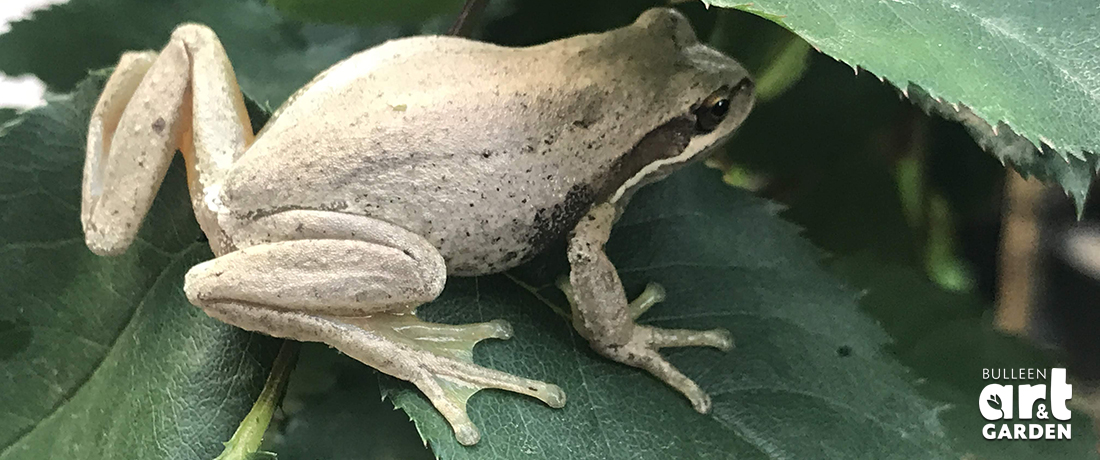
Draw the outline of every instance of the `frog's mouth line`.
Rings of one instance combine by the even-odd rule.
[[[738,120],[732,129],[725,130],[717,129],[709,133],[693,136],[695,121],[692,117],[679,116],[665,123],[642,139],[627,156],[633,161],[649,160],[611,194],[608,200],[612,204],[629,197],[628,192],[647,184],[661,180],[680,168],[705,159],[712,154],[731,137],[743,120]],[[664,158],[654,159],[652,155],[645,155],[647,141],[653,142],[657,140],[665,142],[667,146],[674,146],[674,149],[664,149]],[[678,142],[668,136],[669,132],[682,137]],[[669,150],[676,152],[669,156]],[[651,137],[656,134],[658,138]]]

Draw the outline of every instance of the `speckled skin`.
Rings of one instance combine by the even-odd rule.
[[[392,41],[349,58],[323,73],[286,104],[227,176],[222,197],[227,214],[219,216],[224,228],[241,228],[257,217],[289,209],[321,209],[364,215],[390,222],[421,235],[441,251],[451,275],[474,275],[498,272],[518,265],[564,235],[595,202],[605,200],[636,171],[623,172],[622,157],[647,134],[670,119],[690,113],[692,108],[722,85],[733,85],[746,75],[731,59],[698,44],[682,17],[653,14],[628,27],[602,34],[579,36],[529,48],[508,48],[451,37],[415,37]],[[248,236],[230,232],[234,239]]]
[[[228,59],[213,30],[197,24],[180,25],[163,51],[125,53],[107,84],[90,120],[80,215],[89,249],[104,256],[121,253],[131,244],[177,148],[184,156],[194,211],[216,257],[189,269],[183,287],[189,301],[211,316],[245,329],[297,340],[324,342],[380,371],[415,384],[450,423],[460,444],[476,444],[481,435],[466,413],[466,400],[482,388],[497,388],[532,396],[555,408],[565,404],[565,394],[558,386],[478,366],[471,361],[474,344],[486,338],[510,338],[512,328],[502,321],[463,325],[430,324],[415,318],[414,308],[439,296],[449,275],[491,274],[518,265],[558,239],[567,239],[570,274],[562,285],[572,305],[574,327],[604,356],[646,370],[684,394],[701,413],[710,409],[709,396],[657,353],[664,346],[708,346],[727,350],[733,343],[725,331],[666,330],[633,322],[662,295],[628,302],[617,274],[603,250],[614,222],[634,190],[702,157],[741,123],[753,105],[752,82],[737,62],[699,43],[685,18],[671,9],[652,9],[630,26],[600,34],[584,35],[529,48],[507,48],[451,37],[418,37],[393,41],[353,56],[327,70],[291,98],[255,139]]]

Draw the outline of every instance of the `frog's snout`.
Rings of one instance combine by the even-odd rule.
[[[746,111],[751,110],[751,108],[754,104],[756,96],[755,91],[755,82],[750,76],[743,76],[732,88],[730,94],[735,103],[741,101],[747,107]]]
[[[752,96],[755,92],[755,84],[751,77],[745,76],[738,83],[732,87],[731,94],[737,95],[742,94]]]

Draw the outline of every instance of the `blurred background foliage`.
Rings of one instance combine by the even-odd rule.
[[[937,399],[972,407],[983,382],[977,377],[983,367],[1050,367],[1050,358],[1031,345],[994,329],[1002,280],[999,255],[1004,233],[1006,188],[1015,176],[979,147],[962,125],[924,113],[891,85],[818,52],[795,35],[765,19],[733,10],[706,9],[701,2],[681,2],[677,7],[690,17],[700,37],[743,62],[757,78],[760,98],[752,115],[725,149],[709,161],[731,186],[744,187],[786,206],[782,216],[804,228],[804,235],[830,254],[826,262],[835,273],[866,294],[861,305],[894,337],[893,353],[930,383],[926,390]],[[424,0],[392,2],[349,0],[190,1],[74,0],[69,4],[35,13],[33,20],[13,25],[11,32],[0,36],[0,70],[10,75],[35,74],[55,93],[68,92],[91,69],[112,66],[122,50],[160,48],[176,24],[191,20],[212,25],[224,42],[246,93],[270,110],[319,71],[351,53],[397,36],[445,32],[461,8],[461,0]],[[431,458],[406,416],[378,398],[376,373],[321,346],[306,345],[283,406],[264,446],[287,458]],[[628,0],[578,0],[544,1],[492,0],[472,33],[475,38],[504,45],[529,46],[573,34],[602,31],[631,22],[642,10],[663,2]],[[1014,334],[1028,333],[1050,345],[1066,343],[1058,313],[1043,313],[1044,292],[1061,292],[1036,264],[1029,277],[1026,303],[1040,321],[1001,323]],[[1062,193],[1037,186],[1036,229],[1062,229],[1074,226],[1072,204]],[[1093,375],[1083,354],[1094,344],[1085,340],[1079,347],[1054,353],[1079,365],[1080,375]],[[1042,259],[1048,246],[1036,238],[1031,262]],[[0,123],[16,115],[13,110],[0,108]]]

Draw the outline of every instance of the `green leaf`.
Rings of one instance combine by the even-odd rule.
[[[463,0],[407,0],[399,2],[350,0],[268,0],[268,3],[289,17],[309,21],[350,24],[385,22],[417,22],[424,21],[438,15],[447,14],[454,18],[462,8]]]
[[[709,4],[740,9],[773,19],[796,33],[823,52],[839,60],[870,71],[907,89],[911,83],[925,89],[930,96],[961,108],[966,105],[973,114],[992,125],[1005,124],[997,132],[1013,131],[1035,145],[1045,144],[1049,149],[997,154],[1028,173],[1055,180],[1075,196],[1083,196],[1087,189],[1078,178],[1093,175],[1096,167],[1096,154],[1100,149],[1100,43],[1095,38],[1100,12],[1092,0],[1071,0],[1049,3],[1020,0],[961,0],[934,2],[899,0],[843,0],[823,2],[784,0],[703,0]],[[982,146],[997,147],[979,135]],[[1072,163],[1059,170],[1054,165],[1058,162]]]
[[[17,114],[17,110],[12,108],[0,108],[0,126],[6,122],[15,118]]]
[[[991,153],[1004,164],[1010,164],[1024,177],[1034,176],[1040,180],[1057,184],[1073,197],[1079,216],[1083,211],[1085,202],[1094,174],[1098,166],[1098,159],[1097,155],[1065,156],[1043,144],[1038,148],[1026,139],[1012,131],[1005,123],[999,122],[996,130],[987,122],[976,115],[971,109],[964,105],[954,107],[933,98],[920,88],[915,86],[910,86],[908,91],[911,101],[925,111],[962,124],[983,150]]]
[[[922,393],[945,403],[938,415],[958,450],[974,457],[1004,460],[1057,459],[1081,459],[1096,458],[1097,439],[1086,414],[1075,410],[1070,421],[1072,425],[1072,441],[987,441],[981,434],[982,427],[990,422],[981,417],[978,402],[982,387],[993,382],[981,379],[982,369],[1005,369],[1066,367],[1055,363],[1032,345],[1019,338],[1007,336],[994,330],[987,314],[988,306],[972,295],[946,291],[937,287],[913,269],[879,262],[867,253],[845,256],[829,264],[832,271],[867,292],[860,300],[861,307],[876,319],[896,341],[888,347],[901,361],[923,379]],[[1085,387],[1075,384],[1072,402],[1080,402],[1085,396]]]
[[[370,28],[304,25],[284,18],[273,8],[252,0],[167,0],[152,2],[144,0],[73,0],[37,13],[30,19],[12,24],[10,32],[0,35],[0,70],[11,75],[34,73],[56,91],[67,91],[91,69],[113,66],[123,51],[147,49],[159,50],[166,44],[174,27],[186,21],[207,24],[218,34],[236,71],[240,86],[249,96],[270,107],[275,107],[319,72],[352,53],[389,39],[414,32],[389,25]],[[442,30],[450,24],[440,24]]]
[[[323,344],[309,343],[302,347],[299,361],[282,404],[284,419],[270,430],[262,449],[275,452],[283,459],[380,459],[431,460],[435,458],[420,438],[408,415],[380,397],[379,388],[379,372]]]
[[[905,117],[907,109],[916,112],[895,98],[893,89],[867,74],[854,76],[849,68],[815,52],[803,78],[774,100],[756,107],[725,149],[730,159],[764,175],[774,184],[767,191],[790,207],[782,215],[806,229],[805,236],[818,246],[831,253],[846,253],[866,249],[887,260],[908,263],[920,260],[920,240],[908,223],[899,199],[892,160],[906,146],[887,144],[878,139],[896,139],[891,130]]]
[[[889,341],[883,330],[856,308],[855,296],[817,266],[818,252],[798,236],[796,228],[775,217],[776,207],[745,192],[722,185],[717,172],[697,166],[639,192],[613,234],[608,249],[630,293],[637,295],[648,280],[665,285],[669,299],[642,317],[645,323],[673,327],[728,327],[738,344],[730,353],[698,348],[665,350],[671,361],[713,395],[714,411],[706,416],[693,411],[683,397],[642,371],[601,359],[571,330],[570,322],[542,304],[541,297],[564,309],[564,301],[549,281],[564,268],[558,263],[527,267],[518,274],[450,280],[441,298],[419,309],[430,320],[459,323],[505,318],[516,327],[512,341],[483,343],[475,352],[475,360],[487,366],[561,385],[570,399],[564,409],[552,410],[533,400],[503,392],[481,392],[470,401],[471,417],[484,431],[481,443],[471,448],[458,446],[449,427],[420,393],[404,382],[383,378],[383,392],[411,415],[440,458],[513,458],[519,451],[533,458],[940,458],[955,457],[936,416],[937,404],[918,395],[911,375],[880,349]],[[538,291],[525,287],[537,283]]]
[[[211,458],[216,456],[260,391],[275,349],[275,341],[222,324],[188,303],[180,288],[185,271],[211,255],[191,214],[180,161],[174,165],[134,246],[121,257],[97,257],[85,248],[79,218],[81,173],[87,121],[105,78],[99,74],[83,82],[72,95],[49,98],[49,105],[23,113],[18,120],[0,128],[0,239],[0,366],[0,459],[90,458]]]

